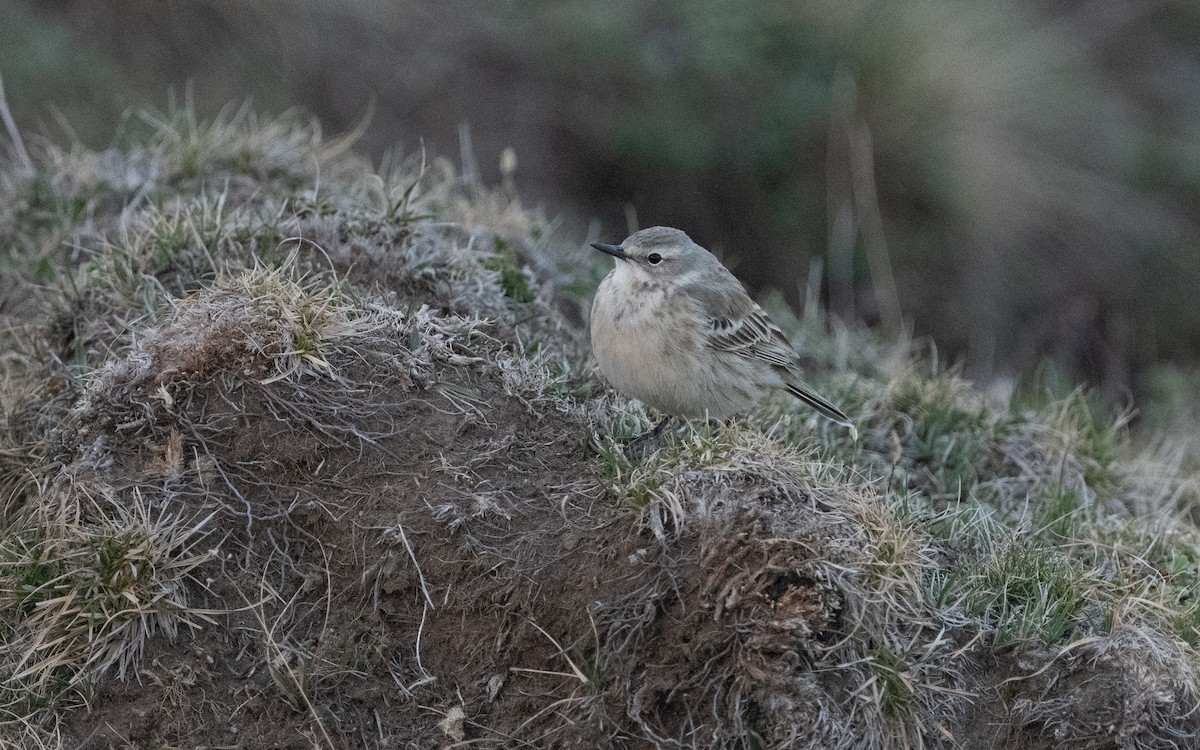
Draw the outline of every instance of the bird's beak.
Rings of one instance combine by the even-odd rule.
[[[623,251],[619,245],[615,245],[598,243],[592,243],[591,246],[598,251],[608,254],[622,260],[629,260],[629,256]]]

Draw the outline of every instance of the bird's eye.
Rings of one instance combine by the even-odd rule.
[[[647,260],[651,265],[656,265],[662,261],[663,259],[661,255],[657,253],[652,253],[647,256]]]

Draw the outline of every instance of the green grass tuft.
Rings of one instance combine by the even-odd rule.
[[[499,282],[505,297],[519,304],[526,304],[532,302],[536,297],[530,288],[528,279],[518,262],[516,257],[503,239],[497,238],[495,242],[495,253],[482,261],[485,268],[499,273]]]

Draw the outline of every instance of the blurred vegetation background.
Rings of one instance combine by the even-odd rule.
[[[517,184],[523,197],[581,227],[598,217],[605,239],[620,239],[631,222],[678,226],[725,258],[754,289],[777,288],[794,304],[802,302],[809,279],[820,278],[823,302],[845,319],[895,329],[903,319],[936,342],[944,359],[965,358],[969,374],[984,381],[1090,381],[1118,406],[1133,399],[1152,423],[1173,422],[1198,403],[1200,353],[1200,5],[1193,0],[841,0],[738,2],[731,0],[526,0],[312,1],[296,0],[5,0],[0,35],[0,67],[14,114],[26,131],[101,147],[138,123],[122,114],[188,91],[202,113],[249,99],[266,111],[298,106],[316,115],[329,131],[350,131],[371,114],[360,148],[379,156],[388,148],[458,154],[469,127],[464,169],[499,182],[499,155],[510,146],[518,156]]]

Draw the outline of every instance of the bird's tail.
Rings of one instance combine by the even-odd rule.
[[[787,391],[814,409],[823,416],[834,422],[850,429],[853,439],[857,440],[857,431],[852,420],[838,407],[818,394],[806,385],[792,377],[784,385]]]

